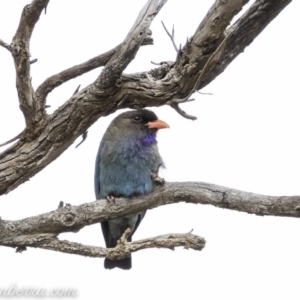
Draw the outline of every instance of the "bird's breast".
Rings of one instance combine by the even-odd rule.
[[[161,161],[156,145],[153,147],[143,148],[138,145],[130,145],[129,147],[109,148],[114,151],[108,151],[105,148],[101,156],[100,173],[100,183],[101,197],[105,197],[109,195],[130,197],[131,195],[144,194],[152,191],[153,187],[151,176],[151,172],[157,168]]]

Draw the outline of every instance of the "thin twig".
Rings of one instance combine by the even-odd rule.
[[[180,42],[179,46],[179,50],[177,54],[176,61],[179,61],[180,57],[181,56],[183,52],[182,51],[182,46]]]
[[[82,141],[78,144],[77,144],[75,148],[77,148],[86,140],[88,133],[88,131],[85,131],[82,135]]]
[[[203,92],[197,91],[197,93],[204,95],[213,95],[213,93],[207,92],[209,93],[205,93]]]
[[[196,120],[198,118],[194,116],[188,114],[180,108],[178,103],[172,103],[169,105],[182,116],[185,118],[192,120]]]
[[[73,95],[75,95],[79,90],[81,85],[79,84],[75,91],[74,91]]]
[[[64,204],[64,202],[62,201],[60,201],[58,207],[58,209],[63,208]]]
[[[22,132],[18,134],[18,135],[4,143],[0,144],[0,147],[4,146],[13,142],[20,138],[24,131],[22,131]]]
[[[156,63],[152,61],[150,62],[155,65],[160,66],[163,64],[161,63]]]
[[[11,46],[3,41],[3,40],[0,39],[0,46],[4,47],[6,49],[10,52],[11,52]]]
[[[172,34],[170,34],[163,22],[162,20],[161,22],[166,32],[170,38],[172,42],[176,52],[178,53],[179,50],[178,49],[175,42],[174,37],[174,26],[173,24],[172,30]]]
[[[36,59],[30,60],[30,64],[33,64],[38,61],[37,57]]]

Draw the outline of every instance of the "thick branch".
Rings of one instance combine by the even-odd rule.
[[[97,82],[102,82],[104,87],[111,86],[111,90],[104,90],[97,84],[92,84],[72,96],[70,100],[56,110],[49,118],[45,118],[33,132],[26,131],[18,142],[0,155],[0,195],[9,192],[36,174],[60,155],[101,116],[105,116],[119,109],[129,107],[159,106],[178,103],[196,89],[203,87],[223,71],[233,58],[237,56],[291,0],[284,0],[275,1],[267,0],[258,0],[234,26],[227,31],[226,29],[232,18],[239,10],[246,1],[217,1],[197,30],[194,38],[190,39],[183,50],[179,51],[177,61],[173,63],[165,63],[157,69],[137,74],[124,75],[118,80],[125,67],[133,58],[143,39],[136,36],[140,28],[143,36],[157,10],[150,15],[150,5],[163,5],[163,0],[150,2],[149,6],[139,20],[144,20],[133,28],[125,42],[112,57]],[[42,97],[46,97],[47,93],[58,83],[53,85],[49,84],[45,87],[40,87]],[[26,85],[23,89],[19,89],[26,94]],[[183,110],[177,109],[183,114]]]
[[[48,213],[16,221],[8,221],[2,220],[0,223],[0,244],[8,240],[13,241],[21,236],[44,234],[51,234],[56,235],[63,232],[75,232],[86,226],[121,216],[143,211],[164,205],[182,202],[198,204],[209,204],[217,207],[240,211],[258,215],[271,216],[277,216],[300,217],[300,196],[268,196],[245,192],[216,185],[198,182],[172,182],[164,185],[155,189],[155,191],[149,194],[132,198],[130,202],[125,198],[118,198],[113,205],[105,200],[96,201],[76,206],[67,206]]]
[[[208,13],[199,26],[194,35],[186,44],[177,58],[176,65],[173,72],[184,82],[181,86],[181,92],[177,94],[180,97],[174,97],[168,102],[171,106],[175,103],[177,104],[187,101],[192,94],[196,91],[196,86],[199,85],[201,76],[209,61],[216,56],[215,53],[220,47],[225,37],[224,33],[233,18],[243,7],[249,0],[242,0],[223,1],[217,0],[211,8]],[[218,62],[218,56],[213,60],[214,64]],[[190,79],[187,83],[187,76]],[[168,76],[172,73],[170,72]]]
[[[39,107],[35,102],[35,96],[31,82],[30,69],[30,40],[33,29],[39,18],[42,11],[48,4],[49,0],[33,0],[31,4],[24,7],[19,25],[11,45],[11,49],[15,64],[16,74],[16,83],[20,106],[25,118],[26,124],[29,129],[33,128],[33,124],[37,123],[44,114],[44,107]]]
[[[272,20],[276,18],[278,15],[292,0],[280,0],[276,1],[268,0],[257,0],[245,13],[242,17],[235,22],[226,32],[226,46],[218,53],[219,57],[218,61],[205,70],[205,72],[202,76],[203,78],[198,84],[196,88],[201,89],[212,81],[225,70],[230,63],[240,54],[244,52],[245,48],[250,45],[257,36],[264,30],[266,26],[270,24]]]
[[[29,246],[93,257],[108,257],[114,259],[122,258],[132,252],[148,248],[171,248],[182,246],[196,250],[201,250],[206,243],[203,238],[190,234],[170,234],[129,243],[124,235],[115,249],[106,249],[65,241],[58,240],[57,235],[64,232],[76,232],[85,226],[125,215],[142,211],[164,205],[182,202],[198,204],[208,204],[218,207],[264,216],[277,216],[300,217],[300,196],[268,196],[245,192],[211,184],[196,182],[187,182],[183,183],[173,182],[156,188],[154,192],[147,195],[135,197],[129,201],[125,198],[115,199],[115,204],[102,200],[76,206],[59,207],[57,210],[37,216],[15,221],[0,220],[0,245],[12,247],[20,247]]]

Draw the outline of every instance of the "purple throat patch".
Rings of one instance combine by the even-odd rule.
[[[144,137],[142,141],[144,145],[149,146],[155,143],[157,143],[156,136],[156,134],[154,133],[150,133],[145,137]]]

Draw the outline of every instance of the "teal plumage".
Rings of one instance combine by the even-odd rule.
[[[97,199],[101,199],[111,197],[130,197],[136,195],[148,193],[153,190],[153,184],[151,178],[151,173],[156,170],[163,162],[158,150],[156,138],[157,129],[169,127],[166,123],[157,119],[157,117],[152,111],[144,109],[125,112],[119,115],[111,122],[104,135],[100,144],[96,160],[95,169],[95,194]],[[129,215],[101,223],[102,230],[107,248],[111,248],[116,246],[117,242],[128,227],[132,230],[128,240],[130,241],[146,212]],[[113,260],[105,259],[104,267],[110,269],[117,267],[124,269],[131,269],[131,255],[121,260]]]

